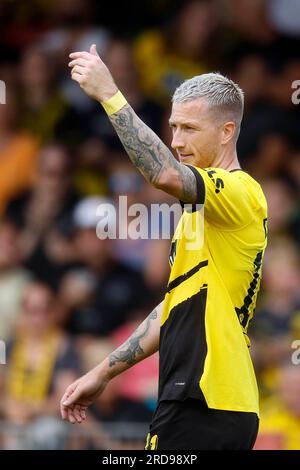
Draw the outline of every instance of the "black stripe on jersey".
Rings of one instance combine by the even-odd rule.
[[[169,256],[169,261],[171,268],[173,265],[175,260],[177,248],[177,239],[172,241]]]
[[[195,212],[196,210],[196,205],[197,204],[201,205],[203,205],[205,201],[205,184],[203,179],[199,172],[192,166],[190,165],[186,165],[193,173],[196,179],[197,191],[196,204],[192,205],[191,204],[192,209],[191,212]],[[179,201],[183,209],[185,205],[187,204],[182,201]]]
[[[258,282],[260,277],[260,268],[261,270],[263,252],[261,250],[257,255],[254,261],[254,271],[252,280],[248,289],[247,294],[244,300],[243,306],[240,308],[234,308],[237,314],[240,322],[244,329],[248,326],[249,314],[249,308],[253,301],[253,298],[256,292],[258,286]]]
[[[189,397],[205,400],[199,384],[204,369],[204,365],[207,354],[207,346],[205,328],[205,315],[207,296],[207,286],[203,285],[197,293],[172,308],[166,321],[161,327],[160,336],[160,346],[159,401],[164,400],[183,400]]]
[[[176,287],[177,287],[183,282],[188,279],[201,269],[203,267],[208,265],[208,260],[204,260],[199,263],[186,273],[183,274],[179,276],[169,283],[167,287],[167,293],[169,293]]]

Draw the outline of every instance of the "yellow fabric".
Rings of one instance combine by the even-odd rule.
[[[120,91],[119,90],[116,94],[109,99],[105,101],[101,102],[101,104],[103,107],[108,116],[109,116],[117,112],[124,107],[127,103],[126,99]]]
[[[20,118],[20,126],[39,138],[40,142],[46,143],[55,140],[56,136],[55,131],[57,125],[65,115],[68,106],[65,100],[61,97],[59,93],[54,93],[42,106],[36,109],[26,109]]]
[[[146,439],[145,450],[157,450],[158,444],[158,435],[156,434],[151,437],[150,433],[148,433]]]
[[[45,336],[43,341],[42,352],[40,355],[38,363],[34,366],[28,363],[27,354],[28,347],[26,338],[20,336],[17,338],[12,351],[8,377],[7,389],[9,397],[28,402],[43,402],[47,395],[49,388],[58,351],[59,339],[59,334],[55,331],[50,331]]]
[[[32,134],[37,136],[42,143],[50,142],[56,138],[56,126],[64,117],[68,107],[67,102],[61,97],[59,93],[51,94],[51,98],[40,107],[36,109],[25,109],[20,118],[20,126],[28,131]]]
[[[162,327],[169,316],[172,308],[188,299],[198,292],[200,288],[207,289],[207,299],[205,313],[205,335],[207,347],[203,373],[199,385],[209,408],[259,413],[257,384],[248,347],[250,343],[246,334],[248,325],[253,315],[261,274],[261,262],[266,245],[266,228],[267,204],[260,185],[246,173],[241,171],[231,172],[219,168],[197,169],[203,180],[205,188],[204,210],[191,212],[185,210],[177,228],[172,243],[176,243],[176,250],[170,275],[169,283],[188,272],[202,261],[208,260],[208,264],[200,269],[166,294],[162,319]],[[200,223],[194,241],[198,242],[195,249],[188,249],[191,242],[187,237],[184,227],[191,223],[195,226],[197,219]]]
[[[300,416],[293,415],[281,402],[276,399],[270,399],[262,408],[258,439],[257,444],[259,448],[268,450],[268,444],[264,445],[264,441],[268,438],[268,442],[272,442],[273,446],[275,443],[277,450],[300,450]]]
[[[145,33],[138,38],[134,46],[135,58],[138,68],[142,88],[145,95],[163,105],[169,103],[170,97],[178,85],[184,80],[208,71],[207,66],[204,64],[173,52],[167,46],[163,34],[159,31],[152,30]]]
[[[16,135],[7,146],[2,149],[0,147],[0,214],[3,214],[7,204],[11,198],[15,197],[18,193],[28,188],[32,181],[36,166],[36,162],[39,146],[37,140],[30,136],[25,134]]]
[[[99,172],[95,172],[94,168],[81,169],[79,168],[74,174],[73,183],[76,190],[79,195],[84,197],[88,196],[101,195],[106,195],[108,191],[107,188],[107,183],[106,179],[103,174]]]

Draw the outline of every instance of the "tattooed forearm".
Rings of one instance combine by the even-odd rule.
[[[163,173],[171,170],[173,185],[167,188],[162,188],[174,196],[186,202],[192,203],[196,202],[196,193],[197,193],[195,177],[189,168],[179,163],[168,148],[154,132],[138,117],[130,106],[126,105],[117,113],[111,115],[110,119],[124,147],[132,162],[139,170],[148,182],[159,187],[160,178]]]
[[[178,178],[180,178],[182,191],[180,197],[181,200],[185,202],[192,203],[198,202],[197,201],[197,184],[195,176],[189,168],[183,165],[180,165],[180,169],[178,173]]]
[[[137,356],[144,354],[144,352],[140,344],[140,340],[146,337],[149,332],[150,328],[151,321],[157,318],[158,313],[155,308],[146,319],[137,329],[128,340],[115,351],[109,355],[109,366],[111,367],[120,362],[126,363],[132,366],[137,360]]]
[[[163,143],[157,135],[138,117],[130,106],[126,105],[117,113],[110,116],[111,121],[122,143],[132,162],[141,172],[146,179],[151,183],[156,183],[163,169],[170,167],[174,168],[179,165],[171,152]]]

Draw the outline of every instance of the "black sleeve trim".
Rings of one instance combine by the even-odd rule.
[[[205,201],[205,184],[203,178],[200,174],[193,166],[189,165],[184,165],[186,166],[192,171],[196,179],[197,191],[196,204],[197,204],[203,205]],[[192,206],[192,212],[196,212],[196,206],[195,204],[193,205]],[[180,201],[181,206],[183,207],[186,203]]]

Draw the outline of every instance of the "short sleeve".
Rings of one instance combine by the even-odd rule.
[[[249,192],[249,188],[244,179],[240,177],[242,171],[236,171],[232,172],[219,168],[210,168],[202,169],[195,167],[189,166],[195,175],[197,183],[197,204],[204,205],[204,216],[212,223],[220,228],[238,228],[247,225],[253,218],[253,209]]]

